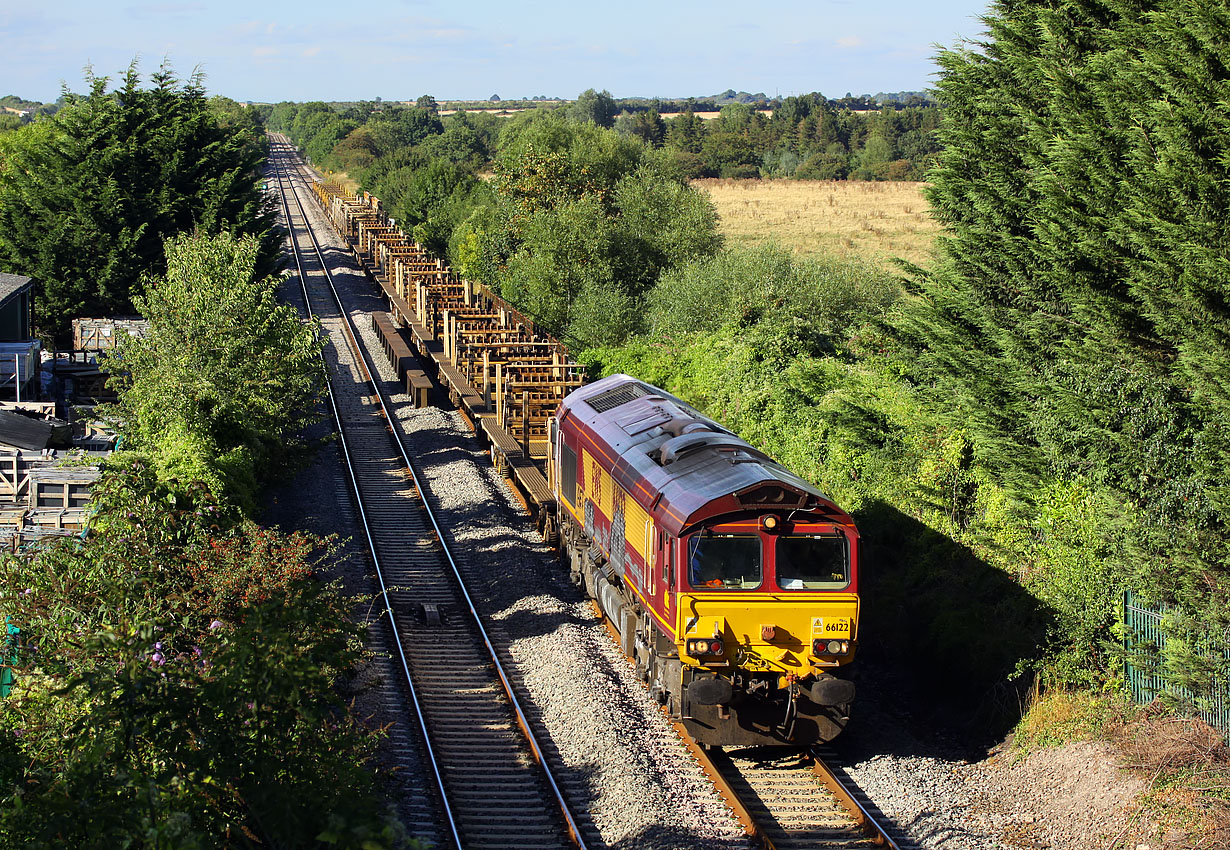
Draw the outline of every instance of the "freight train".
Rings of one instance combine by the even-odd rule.
[[[831,740],[846,726],[856,687],[846,674],[855,655],[858,636],[858,532],[850,516],[810,484],[676,397],[627,375],[615,375],[575,390],[563,400],[549,426],[549,483],[554,495],[561,550],[574,582],[584,587],[619,633],[621,645],[657,700],[704,746],[804,745]]]

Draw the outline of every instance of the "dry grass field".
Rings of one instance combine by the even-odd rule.
[[[940,229],[930,216],[921,183],[904,182],[701,179],[694,184],[709,192],[720,216],[720,228],[730,245],[754,245],[772,241],[804,255],[831,254],[863,258],[887,265],[895,256],[923,265],[930,262],[932,239]]]

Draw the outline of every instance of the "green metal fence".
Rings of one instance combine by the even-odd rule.
[[[1125,664],[1125,679],[1132,697],[1137,703],[1146,704],[1161,696],[1166,696],[1230,737],[1230,688],[1224,680],[1215,680],[1207,695],[1197,695],[1187,688],[1165,681],[1154,665],[1139,667],[1132,663],[1133,657],[1150,656],[1158,657],[1165,646],[1166,637],[1162,624],[1165,616],[1171,609],[1169,605],[1147,606],[1134,598],[1129,590],[1124,592],[1123,609]],[[1230,647],[1221,647],[1210,651],[1221,653],[1230,662]]]
[[[9,696],[15,682],[15,676],[13,667],[17,662],[17,646],[20,629],[12,624],[6,615],[6,628],[3,637],[0,641],[0,698]]]

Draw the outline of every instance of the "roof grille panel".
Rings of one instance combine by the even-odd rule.
[[[651,391],[639,383],[631,382],[616,387],[585,399],[585,403],[597,412],[604,413],[636,399],[650,395]]]

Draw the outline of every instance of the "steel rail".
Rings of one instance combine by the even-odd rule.
[[[463,595],[482,636],[523,729],[567,819],[572,835],[580,842],[580,834],[545,763],[539,746],[528,726],[527,721],[468,592],[458,566],[444,541],[443,529],[425,497],[427,513]],[[893,850],[901,850],[900,846],[877,819],[857,798],[825,762],[819,752],[811,751],[812,771],[873,844]],[[756,818],[703,748],[696,744],[681,723],[674,723],[675,728],[685,744],[704,769],[747,832],[770,850],[776,846],[769,832],[756,822]],[[404,462],[419,492],[426,494],[406,451],[400,434],[394,434]],[[371,381],[385,418],[392,422],[381,388]],[[352,340],[357,352],[370,372],[366,356]],[[326,268],[326,274],[340,307],[341,302]],[[298,193],[294,193],[303,218],[307,221]],[[323,259],[313,238],[314,246],[323,266]],[[351,322],[349,315],[343,311],[349,326]],[[600,619],[606,624],[606,618],[600,614]]]
[[[325,371],[327,393],[333,418],[337,428],[338,440],[343,456],[369,551],[381,589],[381,597],[384,603],[410,697],[424,742],[424,747],[438,787],[446,821],[456,846],[462,847],[458,825],[450,804],[442,772],[439,765],[396,623],[396,619],[358,482],[358,477],[347,440],[343,421],[328,372],[328,366],[322,350],[320,357]],[[309,319],[319,320],[312,307],[299,247],[295,239],[283,182],[283,169],[280,164],[274,163],[287,233],[301,286]],[[316,242],[306,218],[301,208],[301,216],[314,247]],[[329,274],[321,256],[323,270]]]
[[[760,843],[764,850],[778,850],[771,831],[759,822],[752,809],[731,782],[723,769],[712,760],[710,753],[693,738],[682,722],[674,719],[663,708],[662,712],[671,724],[681,741],[713,784],[719,795],[727,805],[748,836]],[[819,749],[813,748],[808,754],[812,760],[812,771],[842,808],[846,810],[873,845],[893,850],[903,850],[889,834],[886,828],[860,803],[856,797],[824,761]],[[589,602],[594,612],[616,645],[620,643],[620,635],[594,599]]]
[[[827,764],[819,752],[814,749],[809,752],[813,760],[813,772],[847,810],[852,814],[863,829],[872,834],[872,842],[878,846],[884,846],[892,850],[901,850],[899,845],[880,822],[857,798],[854,794]]]
[[[398,450],[416,488],[422,496],[423,506],[441,545],[442,550],[468,607],[474,623],[488,650],[491,660],[529,745],[555,798],[573,841],[580,850],[587,850],[579,827],[546,759],[545,754],[531,727],[530,722],[515,692],[510,678],[500,660],[455,559],[447,544],[443,528],[427,497],[430,490],[423,484],[407,451],[398,429],[391,427]],[[374,372],[366,353],[360,348],[358,354],[369,374],[369,380],[385,419],[391,424],[396,420],[390,413],[383,391],[371,376]],[[352,319],[342,303],[318,243],[313,234],[312,241],[326,278],[348,326],[352,326]],[[292,191],[310,235],[312,229],[297,193],[292,183]]]

